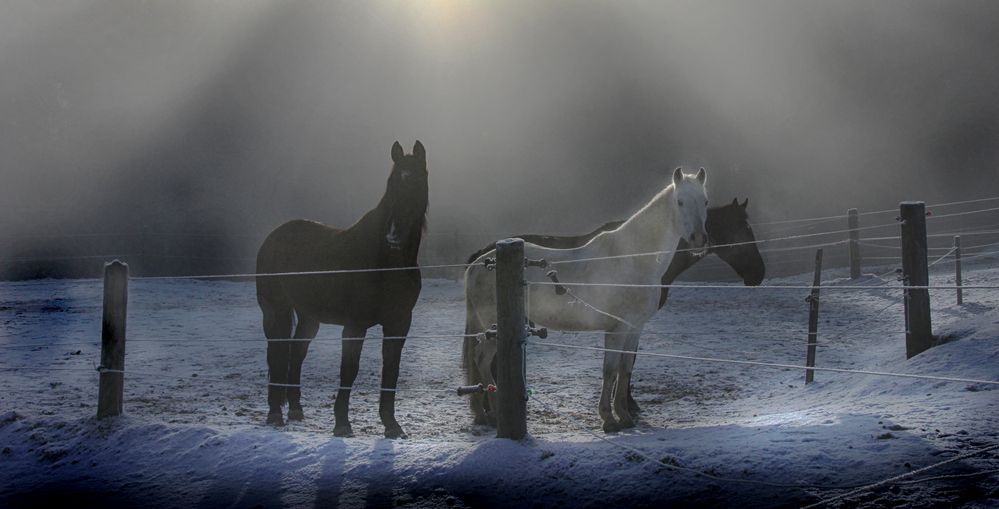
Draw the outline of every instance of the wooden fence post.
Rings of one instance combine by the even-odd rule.
[[[527,337],[524,292],[524,241],[520,239],[507,239],[496,242],[497,339],[497,375],[497,437],[519,440],[526,436],[526,408],[527,396],[525,374],[525,349]]]
[[[852,208],[848,210],[849,245],[850,269],[851,279],[858,279],[861,275],[861,262],[859,240],[859,216],[857,208]]]
[[[821,276],[823,249],[817,249],[815,256],[815,264],[812,290],[807,300],[809,304],[809,316],[806,358],[806,367],[814,367],[816,355],[818,315],[819,307],[819,288],[821,281]],[[814,370],[806,369],[805,378],[805,383],[808,384],[812,382],[814,378]]]
[[[121,415],[123,407],[123,374],[125,354],[127,297],[128,289],[128,265],[116,260],[105,265],[101,360],[97,418],[103,418]]]
[[[961,239],[960,235],[955,235],[954,238],[955,262],[955,285],[957,286],[956,295],[956,301],[958,305],[963,305],[962,277],[961,256]]]
[[[928,286],[927,244],[925,202],[901,202],[900,207],[903,274],[903,284],[907,286]],[[929,293],[927,289],[905,289],[906,320],[906,356],[910,358],[932,347],[932,337]]]

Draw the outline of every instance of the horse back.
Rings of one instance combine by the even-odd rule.
[[[371,326],[410,312],[418,297],[421,285],[419,269],[401,271],[269,276],[257,276],[258,303],[263,299],[285,303],[299,313],[310,316],[322,322],[348,325]],[[379,238],[361,231],[343,230],[308,220],[292,220],[278,227],[265,239],[257,254],[257,274],[277,273],[316,272],[382,268],[392,265],[381,252]]]

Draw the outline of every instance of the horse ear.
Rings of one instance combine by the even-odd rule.
[[[683,174],[681,168],[677,167],[674,171],[672,177],[673,184],[676,186],[679,186],[683,179]]]
[[[391,156],[394,163],[399,163],[403,158],[404,154],[403,149],[400,143],[397,140],[393,145],[391,151]]]
[[[702,184],[704,184],[706,179],[706,175],[705,168],[701,167],[698,172],[696,176],[697,180]]]
[[[413,155],[422,161],[426,161],[426,152],[424,146],[418,139],[414,146],[413,151]]]
[[[733,200],[731,204],[731,206],[736,206],[738,205],[738,201],[737,198],[733,198]]]
[[[748,204],[748,196],[741,205],[742,208],[745,209],[747,208]]]

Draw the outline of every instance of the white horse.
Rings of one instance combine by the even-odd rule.
[[[617,229],[601,233],[581,247],[572,249],[553,249],[525,243],[525,256],[530,259],[545,259],[556,269],[559,281],[575,283],[617,283],[659,285],[661,277],[672,261],[674,251],[682,238],[694,249],[704,249],[708,240],[704,226],[707,202],[705,187],[706,174],[703,168],[695,175],[685,175],[678,167],[673,174],[671,183]],[[661,291],[659,287],[644,288],[601,286],[572,286],[566,294],[560,295],[552,285],[528,285],[526,299],[528,320],[554,330],[605,331],[605,349],[636,352],[644,323],[658,310]],[[635,354],[604,352],[603,379],[599,409],[605,433],[635,426],[628,409],[627,393]],[[480,256],[465,272],[466,308],[466,334],[486,331],[496,320],[495,274],[485,268],[483,260],[495,254],[491,251]],[[482,339],[481,333],[478,338],[467,338],[463,358],[469,383],[493,383],[491,366],[496,350],[496,339]],[[471,403],[476,423],[493,423],[495,418],[484,413],[482,395],[475,395]],[[548,281],[545,275],[548,269],[528,268],[524,277],[529,281]],[[661,251],[660,255],[620,256]],[[490,409],[497,408],[494,398],[489,394]]]

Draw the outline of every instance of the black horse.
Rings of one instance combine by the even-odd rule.
[[[348,414],[350,390],[357,376],[364,337],[368,328],[381,324],[385,338],[382,343],[383,362],[379,412],[387,438],[406,437],[395,417],[395,395],[402,349],[411,324],[412,312],[421,290],[421,271],[414,268],[409,270],[369,271],[316,275],[257,276],[257,302],[263,313],[264,333],[269,340],[267,352],[270,384],[268,394],[269,413],[266,422],[279,426],[284,424],[281,407],[288,402],[288,420],[304,420],[300,397],[301,368],[311,339],[315,337],[321,322],[344,325],[340,374],[341,385],[335,401],[335,436],[352,436]],[[258,274],[416,267],[418,252],[425,227],[428,202],[428,178],[425,147],[417,140],[412,155],[405,155],[398,141],[393,145],[391,155],[394,162],[385,193],[378,205],[345,231],[307,220],[291,220],[271,232],[260,247],[257,258]],[[293,320],[296,316],[298,321],[292,337]],[[279,341],[291,338],[303,341]]]
[[[709,237],[709,246],[706,254],[715,254],[733,268],[747,286],[758,286],[765,277],[765,264],[758,250],[746,210],[748,206],[748,197],[741,205],[736,198],[728,205],[707,208],[705,229]],[[564,236],[529,234],[516,236],[527,242],[546,247],[565,249],[580,247],[588,242],[600,232],[617,229],[624,221],[612,221],[587,234],[578,236]],[[689,251],[686,241],[681,239],[673,258],[661,280],[663,285],[670,285],[684,272],[703,258]],[[463,358],[471,357],[476,339],[468,337],[464,340]],[[481,249],[470,256],[467,263],[471,264],[482,255],[496,248],[494,243]],[[470,369],[466,374],[468,384],[478,383],[478,370]],[[629,387],[629,406],[632,414],[639,413],[639,407],[631,396],[631,387]],[[670,288],[663,288],[660,296],[659,309],[665,306]],[[474,406],[487,404],[487,399],[480,397],[472,397],[470,404]]]

